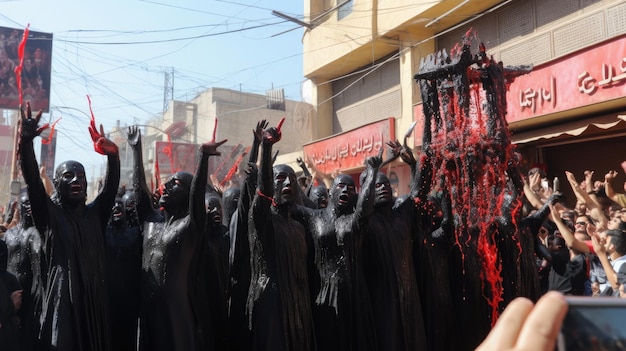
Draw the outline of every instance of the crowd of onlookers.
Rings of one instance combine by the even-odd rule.
[[[598,177],[594,171],[588,170],[578,177],[570,172],[565,172],[565,181],[561,184],[554,185],[547,179],[545,171],[539,167],[534,167],[529,171],[524,191],[526,204],[531,210],[537,210],[545,205],[550,207],[550,213],[536,237],[547,250],[538,250],[537,261],[542,291],[555,290],[570,295],[626,297],[626,264],[626,220],[626,195],[619,192],[623,187],[614,183],[618,172],[610,169],[603,177]],[[559,186],[570,186],[575,196],[575,206],[567,206],[573,200],[559,201]],[[546,203],[554,192],[556,186],[557,199],[554,204]],[[626,162],[621,165],[626,172]]]

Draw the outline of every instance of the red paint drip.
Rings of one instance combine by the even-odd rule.
[[[170,165],[170,170],[172,174],[176,173],[177,171],[175,168],[173,156],[173,148],[171,138],[169,133],[165,135],[167,136],[167,146],[163,147],[162,152],[164,154],[168,157]]]
[[[62,119],[60,118],[53,122],[51,126],[51,129],[50,134],[47,139],[42,139],[42,144],[49,145],[52,141],[54,136],[55,128],[56,124]]]
[[[19,64],[14,68],[14,72],[16,76],[16,80],[18,92],[19,102],[19,106],[22,106],[23,103],[22,84],[21,74],[23,69],[24,59],[24,54],[25,48],[29,33],[29,28],[30,24],[28,24],[24,30],[22,39],[18,47],[18,54]]]

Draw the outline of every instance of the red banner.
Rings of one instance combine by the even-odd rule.
[[[307,144],[303,146],[303,152],[306,158],[311,161],[318,170],[324,173],[330,174],[336,170],[344,170],[351,169],[363,166],[366,158],[377,154],[387,141],[395,140],[395,118],[391,117],[384,120],[366,125],[353,130],[336,135],[331,137]]]

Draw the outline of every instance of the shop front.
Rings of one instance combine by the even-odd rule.
[[[533,164],[543,164],[550,179],[559,176],[569,202],[575,201],[565,181],[565,170],[573,172],[578,180],[582,180],[584,170],[594,170],[594,179],[603,180],[606,172],[612,169],[620,171],[620,175],[615,184],[626,181],[626,176],[619,165],[626,159],[626,152],[621,151],[626,142],[626,36],[621,36],[535,67],[530,74],[518,77],[510,83],[507,95],[507,119],[511,133],[511,139],[523,157],[525,171]],[[414,120],[418,122],[415,134],[415,145],[421,144],[423,117],[421,104],[414,107]]]
[[[326,175],[331,177],[338,173],[343,173],[351,175],[357,185],[359,182],[359,175],[365,168],[365,161],[368,157],[377,155],[381,149],[386,149],[386,142],[396,139],[395,126],[396,120],[392,117],[365,125],[358,128],[304,145],[303,150],[304,157],[314,166],[320,180]],[[388,165],[382,171],[388,175],[392,187],[401,194],[406,192],[410,179],[410,168],[400,161]],[[382,158],[387,156],[386,151]]]

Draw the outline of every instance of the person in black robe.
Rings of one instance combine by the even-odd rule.
[[[39,329],[39,317],[41,306],[41,268],[40,264],[41,246],[41,237],[34,226],[30,202],[26,193],[21,193],[19,199],[19,223],[5,233],[5,240],[8,250],[8,262],[7,271],[16,276],[23,290],[22,299],[22,306],[18,314],[20,321],[20,351],[26,351],[35,350]]]
[[[128,135],[130,144],[133,149],[135,164],[133,186],[138,196],[137,207],[138,217],[143,226],[143,251],[141,284],[140,337],[139,346],[141,350],[156,351],[160,350],[175,351],[186,351],[200,349],[212,349],[215,335],[208,335],[210,327],[202,324],[200,318],[207,315],[204,308],[206,304],[196,288],[201,267],[193,266],[202,245],[202,236],[205,226],[205,213],[204,197],[208,174],[208,158],[212,155],[219,155],[217,148],[226,141],[205,143],[198,149],[198,161],[195,175],[185,172],[176,172],[164,184],[159,202],[162,211],[153,208],[143,168],[140,131],[135,127],[130,127]]]
[[[330,206],[317,210],[304,210],[306,228],[315,246],[315,268],[311,279],[312,289],[312,306],[317,346],[319,350],[377,350],[374,322],[364,273],[362,269],[361,255],[363,234],[374,207],[374,180],[382,161],[381,155],[366,159],[367,169],[361,189],[357,196],[355,180],[347,174],[340,174],[335,177],[330,188]]]
[[[384,173],[378,173],[375,180],[375,206],[366,231],[363,262],[374,317],[378,350],[426,350],[425,328],[413,257],[413,245],[417,233],[416,219],[419,215],[414,199],[418,196],[418,175],[412,153],[405,151],[397,141],[390,145],[400,157],[412,164],[411,193],[401,202],[395,205],[389,180]]]
[[[26,183],[35,225],[42,238],[42,268],[44,278],[41,323],[41,345],[43,349],[109,351],[110,341],[107,295],[105,283],[105,259],[104,232],[116,195],[120,177],[120,164],[117,146],[105,136],[101,125],[99,133],[92,118],[89,128],[96,152],[107,156],[107,172],[101,191],[92,203],[86,204],[87,179],[83,165],[75,161],[64,161],[57,167],[53,181],[56,195],[54,202],[48,197],[41,179],[34,151],[33,140],[42,130],[38,125],[41,115],[41,110],[33,119],[30,104],[21,108],[21,126],[19,148],[22,172]]]
[[[328,205],[329,191],[325,185],[321,184],[311,188],[309,198],[315,205],[317,209],[326,208]]]
[[[212,329],[211,333],[215,336],[216,350],[226,350],[228,345],[228,259],[230,240],[228,236],[228,228],[222,224],[223,213],[221,204],[222,200],[218,193],[211,191],[207,191],[205,195],[205,204],[207,213],[205,231],[205,250],[202,254],[201,260],[202,274],[203,278],[201,280],[202,284],[203,294],[210,305],[209,310],[211,314],[209,324]]]
[[[281,136],[280,128],[282,120],[278,127],[266,129],[263,136],[257,192],[252,202],[249,227],[249,237],[251,261],[251,277],[248,299],[247,310],[250,320],[253,350],[315,350],[315,341],[310,299],[309,274],[308,268],[311,252],[311,244],[307,240],[304,226],[292,217],[298,195],[296,175],[292,168],[286,165],[276,165],[272,170],[272,145],[280,140]]]
[[[137,349],[137,333],[140,299],[140,285],[142,254],[142,242],[141,229],[137,223],[129,221],[127,209],[123,197],[117,197],[113,206],[110,219],[105,232],[106,256],[106,267],[107,287],[110,301],[112,302],[110,319],[111,323],[111,335],[112,349],[122,351],[127,350],[132,351]]]
[[[250,207],[256,188],[258,175],[256,165],[260,145],[263,139],[263,131],[268,125],[267,120],[260,120],[253,131],[253,141],[249,155],[248,164],[241,187],[236,209],[231,216],[229,230],[230,245],[229,256],[229,274],[230,278],[229,297],[229,348],[234,351],[246,351],[252,349],[251,332],[249,326],[249,319],[246,311],[248,292],[250,284],[251,274],[250,249],[248,238],[248,219]]]
[[[16,276],[6,270],[7,266],[7,261],[8,251],[6,243],[0,239],[0,345],[3,350],[20,350],[20,336],[19,332],[20,324],[19,312],[22,304],[22,289]]]

